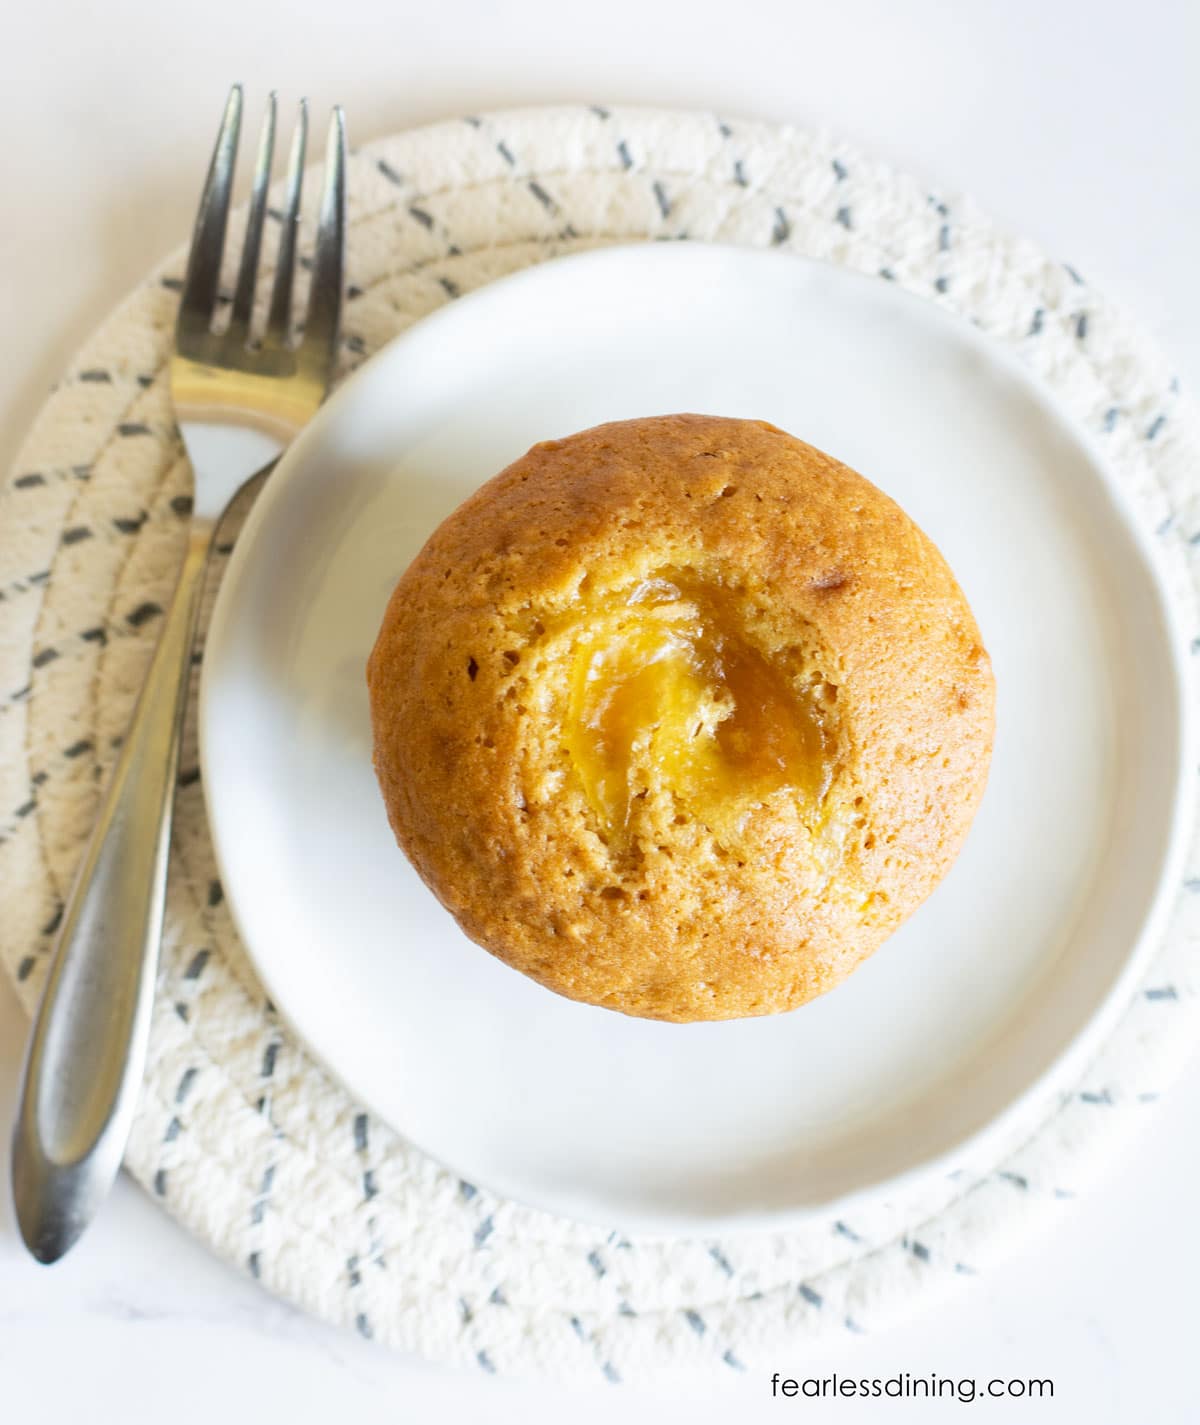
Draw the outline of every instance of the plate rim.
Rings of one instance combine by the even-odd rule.
[[[615,1225],[644,1240],[700,1233],[781,1230],[847,1212],[866,1202],[900,1197],[930,1175],[947,1173],[1001,1141],[1017,1120],[1036,1119],[1038,1127],[1051,1115],[1045,1111],[1054,1096],[1076,1083],[1086,1061],[1112,1032],[1125,1009],[1133,987],[1161,941],[1173,904],[1197,807],[1187,795],[1187,769],[1195,759],[1200,715],[1189,693],[1195,678],[1186,656],[1181,610],[1170,586],[1163,556],[1136,506],[1095,439],[1053,389],[1007,345],[958,314],[897,285],[887,284],[887,298],[957,328],[960,337],[1014,374],[1029,396],[1048,408],[1084,452],[1143,568],[1168,657],[1174,738],[1169,816],[1162,827],[1162,850],[1140,926],[1097,1008],[1075,1033],[1066,1037],[1047,1068],[982,1125],[898,1172],[814,1202],[707,1214],[686,1210],[639,1211],[636,1222]],[[210,787],[215,787],[209,730],[214,715],[216,672],[236,590],[261,530],[285,495],[307,449],[335,419],[364,376],[413,338],[426,339],[431,330],[462,320],[460,313],[560,269],[631,260],[655,263],[720,256],[754,264],[789,263],[877,289],[881,278],[804,254],[693,240],[685,242],[622,242],[549,258],[492,280],[416,320],[385,343],[345,379],[280,458],[246,518],[221,581],[206,635],[197,706],[198,748],[209,833],[230,916],[252,966],[281,1019],[309,1055],[349,1095],[378,1116],[409,1145],[443,1167],[489,1189],[488,1179],[425,1148],[374,1106],[374,1094],[344,1076],[296,1024],[257,955],[238,901]],[[525,1208],[611,1229],[614,1219],[538,1202],[502,1186],[490,1189]]]

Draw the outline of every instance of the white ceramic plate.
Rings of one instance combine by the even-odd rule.
[[[711,1229],[782,1221],[941,1164],[1082,1066],[1149,948],[1178,834],[1185,734],[1178,645],[1147,547],[1097,454],[1014,362],[967,326],[881,282],[780,254],[675,243],[611,249],[536,267],[445,308],[380,353],[333,399],[282,462],[254,510],[228,571],[208,639],[201,713],[205,785],[222,874],[239,927],[276,1005],[327,1066],[394,1127],[467,1178],[531,1203],[633,1229]],[[892,494],[939,544],[963,584],[995,663],[999,722],[989,790],[960,861],[923,909],[840,989],[786,1017],[685,1027],[638,1021],[556,997],[469,944],[394,847],[372,771],[364,665],[394,581],[442,516],[533,442],[613,419],[679,410],[765,418],[842,458]]]

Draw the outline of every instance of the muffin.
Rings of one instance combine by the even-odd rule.
[[[911,914],[943,877],[959,851],[985,787],[993,734],[994,692],[990,664],[969,606],[940,552],[894,502],[849,467],[765,422],[680,414],[618,422],[540,444],[484,485],[435,530],[394,590],[367,668],[376,770],[393,833],[420,875],[473,941],[554,992],[631,1015],[678,1022],[760,1015],[793,1009],[838,984]]]

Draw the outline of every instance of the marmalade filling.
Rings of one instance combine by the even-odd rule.
[[[811,691],[798,692],[788,677],[735,631],[732,613],[716,591],[678,579],[654,578],[639,584],[629,595],[589,610],[587,627],[576,643],[570,675],[565,744],[588,801],[608,835],[618,838],[629,828],[634,801],[656,787],[671,791],[679,809],[719,834],[737,833],[750,809],[784,788],[814,808],[827,788],[831,772],[830,738],[818,699]]]

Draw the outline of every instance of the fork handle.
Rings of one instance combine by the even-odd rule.
[[[161,937],[173,805],[193,641],[212,530],[198,519],[192,525],[186,557],[136,706],[65,909],[47,982],[29,1041],[13,1138],[12,1177],[18,1224],[29,1251],[41,1262],[54,1262],[71,1247],[107,1196],[124,1154],[144,1068]]]

